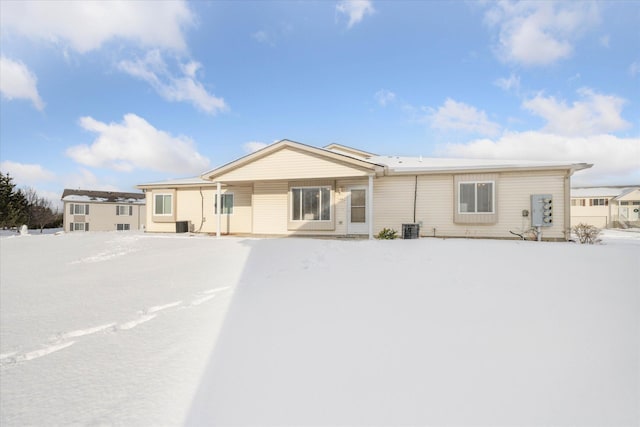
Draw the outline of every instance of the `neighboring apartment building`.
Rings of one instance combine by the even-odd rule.
[[[64,204],[64,231],[127,231],[144,229],[146,218],[146,202],[144,193],[134,193],[99,191],[65,189],[61,198]]]
[[[640,227],[640,186],[605,186],[601,187],[589,187],[571,188],[571,222],[572,226],[582,223],[590,224],[599,228],[621,228]]]

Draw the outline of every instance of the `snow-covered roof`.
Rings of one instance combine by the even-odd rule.
[[[145,204],[146,201],[144,193],[134,193],[120,192],[102,191],[65,189],[61,199],[65,202],[81,202],[106,203],[141,204]]]
[[[594,187],[572,188],[571,191],[571,197],[575,198],[598,197],[618,197],[636,189],[640,188],[640,187],[626,186],[621,186],[619,187],[613,186],[609,187]]]
[[[421,172],[454,171],[473,170],[514,169],[546,168],[561,167],[571,167],[575,170],[585,169],[591,166],[585,163],[581,163],[564,161],[541,161],[519,160],[481,159],[454,158],[408,157],[406,156],[374,156],[366,160],[376,163],[384,165],[391,171],[400,173]]]
[[[544,161],[485,159],[413,157],[401,156],[381,156],[337,144],[331,144],[323,148],[314,147],[285,139],[265,147],[260,150],[204,173],[199,177],[179,179],[141,184],[136,187],[144,189],[149,188],[201,186],[208,186],[215,185],[215,179],[234,168],[238,168],[286,147],[292,147],[303,151],[352,164],[356,167],[364,168],[375,172],[377,176],[401,174],[419,174],[480,171],[535,170],[563,169],[573,172],[584,169],[590,168],[592,164],[567,161]]]
[[[211,185],[215,185],[209,180],[205,180],[199,177],[190,177],[186,178],[182,178],[148,183],[140,184],[136,187],[142,188],[147,187],[157,187],[180,186],[194,186]]]

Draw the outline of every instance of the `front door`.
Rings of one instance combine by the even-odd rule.
[[[363,186],[356,186],[348,188],[348,202],[347,206],[348,234],[368,234],[368,218],[367,205],[368,201],[367,192],[367,188]]]

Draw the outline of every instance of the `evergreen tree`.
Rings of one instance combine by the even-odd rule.
[[[0,227],[5,228],[18,227],[23,224],[27,223],[28,203],[22,191],[16,189],[12,177],[8,174],[4,174],[0,171]]]

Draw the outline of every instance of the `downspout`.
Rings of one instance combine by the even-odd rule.
[[[569,169],[565,177],[564,188],[565,192],[564,203],[564,215],[565,241],[569,241],[571,238],[571,216],[570,193],[570,176],[572,175],[572,171],[573,170]]]
[[[369,240],[373,239],[373,198],[374,200],[373,193],[373,176],[371,173],[368,177],[368,191],[369,197],[368,210],[367,214],[369,219],[368,234]]]
[[[204,221],[204,200],[202,191],[202,187],[199,187],[199,191],[201,198],[201,223],[199,228],[197,232],[200,233],[202,229]]]
[[[216,237],[220,239],[221,233],[221,218],[222,218],[221,214],[222,210],[221,201],[221,183],[217,181],[216,186],[217,184],[216,191],[216,196],[217,218],[217,224]]]
[[[417,195],[418,177],[416,174],[415,179],[414,193],[413,210],[413,222],[415,225],[416,221],[416,215]]]

